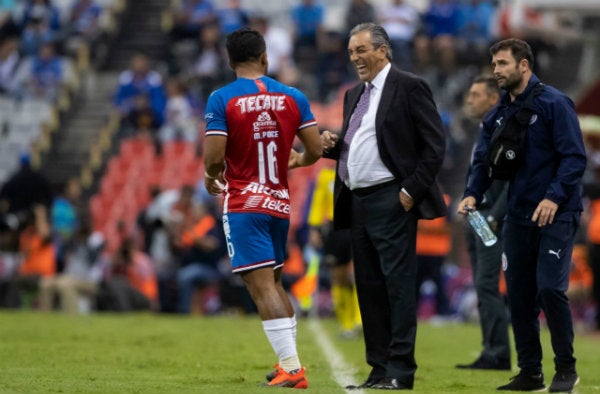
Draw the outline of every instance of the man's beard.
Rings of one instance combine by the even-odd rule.
[[[517,73],[518,74],[511,75],[505,78],[503,86],[499,87],[508,92],[512,92],[514,90],[519,87],[522,81],[522,77],[521,75]]]

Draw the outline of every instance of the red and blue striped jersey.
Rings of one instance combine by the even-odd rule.
[[[290,210],[290,200],[287,177],[289,156],[296,133],[303,128],[316,125],[308,100],[299,90],[285,85],[268,77],[264,76],[254,80],[241,78],[212,93],[207,102],[205,118],[206,122],[206,136],[227,136],[224,177],[226,182],[223,212],[244,212],[263,213],[282,218],[289,218]]]

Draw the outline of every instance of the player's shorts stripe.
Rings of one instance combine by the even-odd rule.
[[[250,264],[232,269],[232,273],[237,273],[263,267],[271,266],[276,263],[275,262],[274,260],[270,260],[266,261],[260,262]],[[284,264],[280,264],[281,267]]]

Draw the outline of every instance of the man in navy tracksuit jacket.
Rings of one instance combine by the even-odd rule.
[[[573,353],[573,325],[566,292],[568,285],[572,250],[582,208],[581,198],[582,190],[581,180],[586,164],[586,157],[581,131],[572,101],[555,88],[545,86],[533,102],[535,109],[527,130],[523,162],[509,183],[507,214],[503,231],[504,244],[503,266],[507,283],[509,303],[520,371],[511,381],[497,389],[511,391],[537,391],[545,388],[542,371],[542,349],[540,341],[538,315],[544,311],[551,336],[556,371],[549,392],[570,391],[578,381]],[[490,49],[494,74],[500,87],[506,91],[498,107],[491,111],[484,120],[481,139],[475,152],[473,167],[463,198],[458,207],[458,213],[466,214],[465,206],[476,207],[492,180],[488,175],[486,152],[494,128],[514,114],[527,95],[540,81],[532,72],[533,56],[528,43],[517,39],[507,39],[493,45]]]

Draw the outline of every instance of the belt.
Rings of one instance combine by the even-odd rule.
[[[393,180],[389,181],[378,184],[375,185],[362,188],[357,188],[352,190],[352,193],[356,194],[358,196],[364,196],[368,195],[385,188],[392,185],[397,184],[397,180]]]

